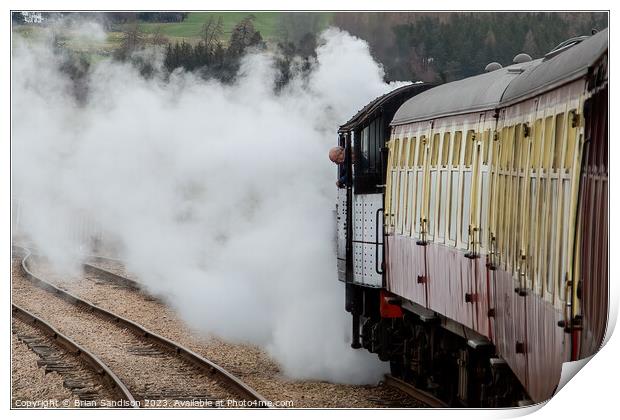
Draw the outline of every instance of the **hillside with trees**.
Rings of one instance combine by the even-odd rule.
[[[516,54],[524,52],[535,58],[543,56],[560,42],[575,36],[591,34],[593,29],[600,30],[608,26],[608,13],[548,12],[529,13],[515,12],[458,12],[442,13],[339,13],[334,16],[333,24],[368,41],[377,60],[384,64],[388,80],[417,80],[446,82],[481,73],[488,62],[496,61],[503,65],[509,65]]]
[[[98,55],[110,55],[119,60],[130,60],[140,67],[146,77],[153,70],[138,51],[155,46],[163,50],[165,71],[170,72],[180,68],[196,72],[205,78],[214,78],[230,82],[238,69],[239,61],[248,48],[268,49],[276,52],[276,64],[280,74],[275,84],[276,89],[285,85],[290,77],[290,64],[301,58],[301,71],[309,69],[321,31],[330,26],[337,27],[367,41],[374,58],[384,66],[386,80],[419,80],[433,82],[447,82],[480,73],[488,63],[495,61],[508,66],[516,54],[524,52],[535,58],[543,56],[562,41],[575,36],[591,34],[608,26],[608,14],[604,12],[338,12],[119,12],[104,13],[86,12],[82,13],[42,13],[43,23],[61,19],[86,19],[99,21],[108,32],[108,41],[93,52],[80,45],[79,61],[88,61]],[[13,30],[26,35],[36,25],[25,23],[20,12],[13,12]],[[63,47],[75,54],[71,43],[59,35]]]

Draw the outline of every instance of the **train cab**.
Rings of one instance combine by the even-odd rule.
[[[363,108],[338,130],[338,144],[345,149],[346,159],[338,168],[338,179],[345,179],[338,192],[337,211],[337,255],[339,280],[346,284],[346,310],[353,315],[353,336],[352,347],[361,348],[359,327],[361,318],[378,318],[380,307],[380,289],[384,287],[383,264],[384,259],[383,238],[383,208],[387,167],[387,152],[386,143],[390,135],[390,123],[397,109],[408,99],[432,87],[432,85],[423,83],[413,83],[396,89],[374,100]]]

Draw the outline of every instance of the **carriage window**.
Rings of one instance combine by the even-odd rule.
[[[369,166],[370,172],[374,173],[380,169],[381,165],[381,155],[380,151],[384,140],[383,126],[384,128],[383,116],[374,121],[374,136],[371,132],[370,147],[370,164]]]
[[[552,137],[553,131],[553,118],[554,117],[550,116],[545,119],[544,128],[544,133],[542,159],[542,168],[548,169],[550,165],[551,156],[551,152],[553,147],[553,141]]]
[[[553,161],[552,168],[555,170],[559,168],[561,159],[564,133],[564,115],[565,114],[561,113],[556,116],[555,127],[555,139],[554,146]]]
[[[402,149],[400,155],[400,168],[404,169],[406,164],[407,152],[410,145],[409,139],[405,138],[404,137],[402,144]]]
[[[512,127],[502,129],[502,149],[501,166],[500,164],[501,169],[507,170],[511,170],[512,157],[514,141],[514,136],[515,126],[510,126]]]
[[[441,165],[444,167],[446,167],[448,163],[449,148],[450,138],[450,133],[444,133],[443,138],[442,148]]]
[[[547,272],[548,268],[547,266],[548,245],[549,227],[548,208],[547,179],[543,177],[540,178],[539,197],[539,214],[540,220],[539,224],[538,243],[539,251],[537,256],[538,260],[538,272],[540,287],[548,291]]]
[[[362,130],[361,137],[361,156],[362,160],[368,161],[369,159],[369,127],[367,126]],[[372,126],[374,125],[374,121],[371,125]]]
[[[437,191],[437,171],[435,170],[430,172],[430,195],[429,202],[428,225],[428,232],[431,236],[434,235],[434,224],[435,220],[434,216],[435,212],[435,207]]]
[[[414,158],[416,143],[416,137],[412,137],[410,140],[409,156],[408,165],[409,168],[412,168],[414,163]]]
[[[521,136],[521,124],[515,125],[514,135],[511,154],[508,158],[509,165],[510,169],[514,171],[518,169],[518,160],[520,156]]]
[[[513,157],[513,170],[524,169],[523,161],[525,161],[521,158],[525,155],[524,140],[524,132],[522,123],[515,126],[514,154]]]
[[[466,167],[470,167],[472,163],[472,157],[473,143],[475,139],[475,137],[474,130],[468,130],[466,138],[464,156],[464,164]]]
[[[417,171],[417,184],[416,191],[417,189],[416,200],[416,215],[419,219],[413,221],[416,227],[415,232],[419,234],[420,226],[420,218],[422,217],[421,208],[422,201],[424,200],[423,195],[423,180],[424,176],[422,171]]]
[[[489,197],[489,171],[485,171],[480,175],[482,176],[481,191],[482,203],[480,211],[481,216],[480,219],[480,239],[484,247],[487,245],[487,236],[486,234],[488,214],[487,213]]]
[[[539,220],[540,213],[537,211],[538,201],[536,177],[530,177],[530,185],[529,192],[530,196],[529,201],[529,221],[525,222],[529,224],[529,229],[527,241],[524,241],[524,249],[527,249],[528,255],[528,287],[533,290],[537,290],[536,267],[536,260],[537,250],[539,243],[537,236],[537,228],[540,221]]]
[[[457,224],[458,195],[459,179],[459,171],[452,171],[451,178],[451,184],[450,188],[451,192],[450,219],[450,223],[449,236],[450,240],[456,240]]]
[[[441,239],[445,237],[445,229],[447,213],[445,209],[446,209],[448,196],[448,171],[442,171],[440,180],[441,184],[441,190],[439,203],[438,218],[439,223],[438,234],[439,238]]]
[[[531,164],[530,166],[533,170],[537,170],[539,168],[541,160],[542,135],[542,119],[537,119],[534,125],[534,138],[532,148]]]
[[[486,130],[483,134],[483,139],[482,137],[483,145],[483,165],[487,165],[491,156],[490,145],[490,130]]]
[[[576,140],[577,128],[572,126],[572,118],[569,121],[569,125],[567,135],[567,143],[565,156],[564,167],[567,169],[571,169],[573,162],[575,147]],[[573,110],[568,114],[572,116],[576,113],[576,110]]]
[[[424,149],[426,141],[426,136],[421,136],[419,140],[418,149],[417,162],[417,166],[420,167],[424,165]]]
[[[569,220],[571,204],[571,197],[570,180],[564,179],[561,184],[562,192],[562,203],[561,230],[563,232],[561,242],[559,258],[560,258],[559,263],[561,264],[560,279],[562,286],[563,284],[562,292],[563,300],[567,300],[565,286],[565,277],[569,270],[568,264],[570,259],[570,246],[568,230],[569,228]]]
[[[414,206],[415,200],[415,187],[416,185],[414,181],[416,174],[415,172],[409,172],[406,174],[407,178],[407,192],[406,203],[407,210],[405,216],[405,234],[409,236],[411,235],[411,231],[412,221],[415,221],[415,210]]]
[[[469,241],[470,211],[470,195],[471,191],[472,171],[463,172],[463,185],[462,208],[462,240],[465,244]]]
[[[458,166],[460,162],[460,156],[461,144],[462,134],[460,131],[456,132],[453,140],[452,153],[452,166]]]
[[[399,150],[400,144],[400,139],[395,139],[394,144],[391,150],[392,152],[392,166],[394,169],[397,168],[398,163],[398,159],[400,148]]]
[[[433,138],[431,148],[431,166],[436,166],[438,162],[438,158],[440,142],[440,134],[438,133],[433,136]]]
[[[496,247],[499,254],[499,259],[500,265],[503,259],[503,245],[504,241],[503,228],[503,206],[502,204],[505,200],[504,193],[505,195],[504,188],[505,184],[504,179],[505,175],[499,174],[497,178],[497,189],[496,194],[492,194],[494,196],[492,205],[496,210],[497,214],[494,216],[495,222],[495,234],[497,239]]]
[[[521,176],[513,178],[518,184],[516,199],[516,206],[513,210],[513,226],[516,226],[515,233],[515,244],[513,251],[514,267],[518,268],[521,261],[521,257],[525,252],[525,235],[528,233],[524,233],[525,221],[526,214],[522,209],[524,204],[527,200],[525,194],[527,190],[527,180],[522,174]]]
[[[547,290],[553,294],[556,289],[557,275],[557,270],[556,266],[557,260],[557,246],[556,246],[558,238],[557,231],[557,224],[558,220],[557,213],[558,212],[557,179],[551,179],[549,199],[550,199],[550,204],[548,214],[548,220],[549,226],[547,240],[547,248],[548,252],[547,265]]]
[[[391,177],[391,189],[390,196],[391,200],[390,205],[390,211],[389,216],[390,226],[394,227],[396,219],[398,200],[398,172],[392,170]]]

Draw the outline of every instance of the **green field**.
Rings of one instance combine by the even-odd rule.
[[[140,23],[141,30],[147,33],[154,33],[158,27],[162,34],[172,40],[185,39],[189,41],[200,39],[202,26],[212,18],[216,21],[221,17],[223,25],[223,37],[222,42],[228,40],[235,25],[251,14],[255,17],[254,22],[255,27],[261,34],[264,40],[275,41],[281,36],[282,28],[282,20],[284,16],[292,12],[191,12],[183,22],[175,23]],[[331,23],[332,17],[332,13],[318,13],[320,16],[320,29],[324,29]]]
[[[266,42],[277,42],[285,35],[287,24],[289,29],[310,30],[309,28],[295,26],[299,20],[301,13],[289,12],[246,12],[234,11],[232,12],[190,12],[184,21],[176,23],[139,22],[139,27],[142,32],[148,35],[158,31],[171,43],[183,41],[196,44],[201,38],[201,32],[203,25],[211,19],[217,20],[222,17],[223,32],[220,40],[226,45],[235,26],[249,15],[254,15],[254,25]],[[120,45],[123,38],[123,32],[130,24],[115,24],[107,33],[106,40],[99,42],[79,39],[64,31],[56,29],[55,32],[63,44],[71,50],[95,56],[106,56],[112,54]],[[46,26],[28,25],[13,25],[13,34],[32,41],[39,39],[46,31]],[[333,13],[325,12],[315,12],[312,17],[314,22],[312,31],[317,33],[326,28],[332,23]]]

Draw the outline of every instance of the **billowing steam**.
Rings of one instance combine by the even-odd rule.
[[[85,103],[74,100],[72,81],[58,70],[58,58],[50,47],[16,40],[13,53],[12,107],[13,195],[19,198],[20,228],[38,248],[60,266],[68,266],[80,249],[75,225],[89,220],[122,248],[122,257],[153,293],[163,295],[193,327],[235,342],[250,342],[264,347],[281,365],[284,373],[293,377],[358,383],[376,380],[386,367],[365,351],[353,351],[348,346],[350,322],[343,308],[343,286],[336,279],[334,234],[335,168],[327,158],[327,149],[335,143],[337,127],[370,100],[392,88],[382,81],[383,69],[372,60],[367,44],[337,29],[324,31],[310,77],[295,76],[290,84],[276,94],[273,89],[276,74],[271,53],[248,53],[233,86],[205,80],[184,72],[175,72],[167,82],[156,76],[147,80],[128,64],[104,60],[90,67]]]

